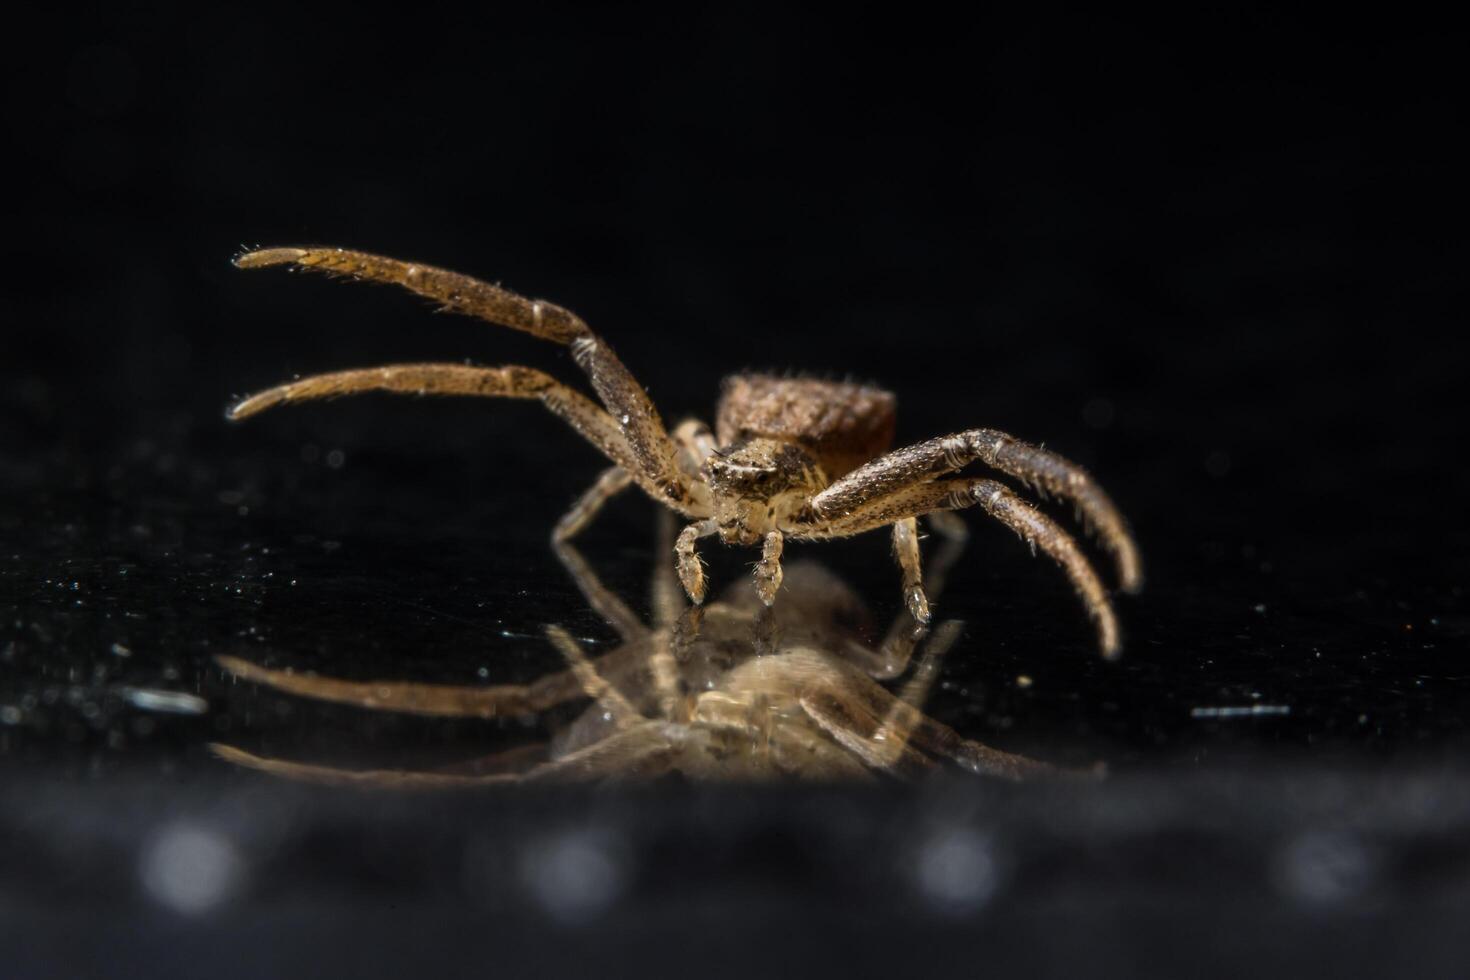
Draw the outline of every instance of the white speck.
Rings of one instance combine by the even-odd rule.
[[[220,832],[189,824],[174,824],[163,829],[144,847],[138,872],[146,891],[159,903],[180,914],[197,915],[211,910],[230,897],[238,889],[245,865],[233,843]]]
[[[164,713],[197,715],[205,713],[208,708],[208,703],[205,699],[188,693],[154,689],[136,688],[125,688],[120,692],[126,701],[139,709]]]
[[[23,720],[23,713],[21,709],[13,705],[0,706],[0,723],[8,725],[17,725]]]
[[[619,842],[613,835],[599,831],[579,830],[558,835],[528,850],[521,863],[521,876],[538,902],[554,917],[569,922],[585,922],[602,912],[625,890],[628,876],[627,861]]]
[[[629,424],[630,420],[630,416],[627,414],[622,414],[620,417],[621,424],[625,426]]]
[[[131,656],[132,651],[126,646],[120,643],[115,642],[110,645],[110,652],[114,655],[120,657],[126,657]]]
[[[933,834],[919,846],[915,871],[918,884],[927,898],[936,905],[950,912],[963,912],[981,907],[992,897],[998,885],[997,869],[989,841],[979,833],[971,830],[955,828]]]
[[[1253,608],[1256,613],[1260,614],[1264,614],[1267,610],[1266,604],[1262,603],[1257,603]]]

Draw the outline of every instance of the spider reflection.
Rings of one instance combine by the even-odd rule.
[[[1010,780],[1069,772],[969,740],[921,711],[944,656],[961,632],[961,622],[949,620],[929,631],[903,610],[876,648],[861,641],[865,608],[847,585],[816,563],[793,563],[786,573],[784,601],[768,608],[747,588],[733,587],[717,602],[691,607],[667,562],[656,562],[652,585],[652,625],[646,624],[604,586],[571,543],[561,542],[556,552],[589,603],[622,638],[618,647],[594,661],[561,626],[546,626],[546,636],[567,662],[567,668],[524,685],[463,686],[383,681],[358,682],[271,669],[231,656],[217,659],[234,677],[305,697],[371,709],[445,717],[494,717],[540,713],[581,699],[591,704],[542,743],[513,749],[470,763],[436,770],[347,769],[262,757],[228,745],[211,746],[224,760],[277,775],[326,784],[406,789],[459,787],[518,782],[640,780],[676,773],[695,780],[852,779],[913,776],[945,765]],[[963,545],[963,527],[949,526],[925,576],[935,596]],[[673,523],[662,522],[660,554],[672,549]]]

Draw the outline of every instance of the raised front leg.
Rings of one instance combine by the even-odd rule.
[[[676,449],[648,395],[608,345],[572,312],[549,302],[529,299],[495,285],[436,267],[335,247],[278,247],[245,252],[235,259],[236,267],[248,269],[285,265],[363,280],[395,284],[439,303],[443,309],[476,317],[570,347],[575,360],[583,368],[625,439],[636,464],[633,468],[655,489],[655,496],[683,510],[694,502],[691,483],[676,467]]]
[[[662,484],[648,476],[616,420],[589,398],[537,369],[521,366],[480,367],[458,364],[422,363],[388,365],[313,375],[260,391],[237,402],[227,410],[227,418],[237,422],[278,406],[373,392],[383,392],[419,396],[463,396],[538,400],[629,474],[653,498],[687,514],[703,513],[702,506],[692,498],[683,504],[668,497]]]

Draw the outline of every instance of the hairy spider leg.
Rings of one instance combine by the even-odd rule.
[[[702,604],[706,593],[706,580],[701,559],[694,543],[700,538],[715,535],[719,529],[717,521],[712,517],[686,526],[677,537],[674,548],[678,574],[686,593],[695,604]]]
[[[846,656],[861,666],[868,675],[879,681],[888,681],[900,676],[909,668],[914,650],[928,636],[928,627],[918,622],[907,605],[895,616],[876,652],[852,639],[847,640],[844,645]],[[942,594],[949,571],[963,553],[968,539],[968,527],[950,512],[932,512],[925,518],[941,537],[940,547],[933,553],[923,571],[923,581],[927,584],[926,591],[936,602]],[[936,516],[949,519],[936,521]]]
[[[650,398],[613,351],[578,316],[555,304],[531,299],[462,274],[425,265],[334,247],[275,247],[245,252],[234,259],[236,267],[250,269],[284,265],[362,280],[394,284],[438,302],[443,310],[469,315],[569,347],[626,440],[640,485],[657,499],[686,512],[698,503],[699,491],[675,464],[676,448]]]
[[[925,627],[930,623],[931,615],[928,599],[924,589],[916,518],[908,517],[895,522],[892,526],[893,551],[903,575],[903,592],[907,607],[914,620]]]
[[[802,529],[801,536],[814,538],[843,537],[882,527],[906,517],[942,510],[958,510],[979,504],[988,514],[1012,529],[1035,550],[1039,548],[1062,567],[1096,625],[1101,653],[1107,660],[1117,657],[1120,647],[1118,623],[1103,584],[1074,539],[1046,515],[999,482],[987,479],[956,479],[909,485],[876,499],[830,523]]]
[[[539,370],[522,366],[483,367],[432,363],[428,364],[403,364],[340,371],[310,376],[261,391],[238,402],[229,409],[228,417],[236,422],[281,405],[375,391],[424,396],[462,396],[537,399],[634,478],[649,493],[675,507],[680,506],[658,494],[658,486],[644,474],[617,423],[590,399]]]
[[[841,521],[868,503],[911,485],[927,482],[939,476],[959,470],[975,460],[1018,479],[1044,495],[1052,495],[1071,501],[1115,560],[1122,589],[1132,593],[1142,587],[1142,565],[1138,550],[1119,511],[1105,492],[1084,469],[1061,456],[993,429],[976,429],[933,439],[888,453],[844,475],[811,499],[811,510],[821,519]]]

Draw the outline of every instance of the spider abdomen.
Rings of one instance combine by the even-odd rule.
[[[755,439],[770,439],[798,445],[820,463],[828,478],[835,479],[891,448],[895,429],[895,398],[890,392],[866,385],[810,379],[743,374],[726,378],[717,411],[716,437],[722,447]]]

